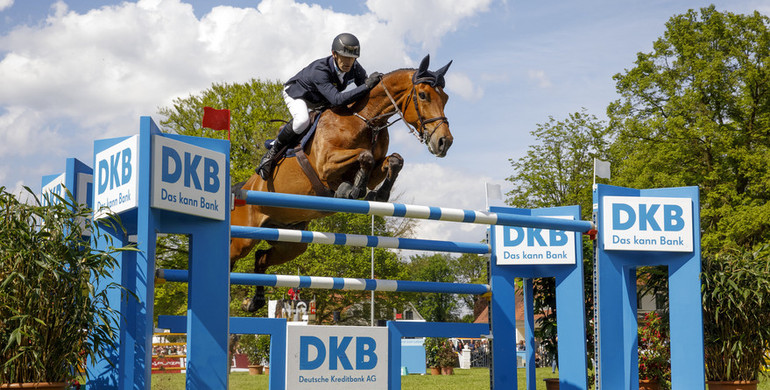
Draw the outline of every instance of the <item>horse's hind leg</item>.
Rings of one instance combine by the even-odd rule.
[[[384,202],[388,201],[392,187],[402,168],[403,168],[404,160],[398,153],[393,153],[384,161],[381,169],[385,171],[385,178],[379,186],[374,190],[368,192],[365,198],[367,200],[372,200]]]
[[[374,158],[372,152],[368,150],[364,150],[358,155],[359,170],[357,171],[352,184],[349,182],[342,182],[335,192],[335,197],[337,198],[358,199],[365,193],[367,184],[374,165]]]
[[[301,254],[306,250],[308,243],[273,242],[271,248],[264,250],[258,250],[255,254],[254,272],[264,274],[269,266],[282,264],[295,258]],[[266,302],[264,291],[264,286],[257,286],[255,294],[251,299],[246,299],[242,304],[242,309],[249,312],[254,312],[265,306]],[[298,228],[305,229],[307,225],[307,222]]]
[[[255,294],[252,298],[245,299],[242,304],[242,309],[249,312],[253,312],[259,309],[265,305],[264,286],[257,286]],[[264,259],[269,250],[263,249],[255,251],[254,258],[254,273],[264,274],[267,268],[264,264]]]

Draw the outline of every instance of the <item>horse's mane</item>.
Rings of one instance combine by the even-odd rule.
[[[346,116],[358,112],[366,107],[366,101],[369,99],[361,99],[349,107],[347,106],[334,107],[330,110],[340,115]],[[417,70],[413,68],[400,68],[389,72],[382,75],[383,79],[392,76],[402,73],[410,72],[414,72]]]
[[[394,70],[387,73],[383,75],[383,77],[391,75],[396,73],[408,71],[416,71],[416,69],[414,68],[400,68],[395,70]]]

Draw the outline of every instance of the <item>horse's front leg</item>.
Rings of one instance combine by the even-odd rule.
[[[359,169],[356,173],[352,184],[349,182],[342,182],[335,192],[335,198],[359,199],[364,194],[375,162],[372,152],[368,150],[363,150],[358,156]]]
[[[384,202],[388,201],[392,187],[402,168],[403,168],[404,160],[398,153],[393,153],[385,159],[379,168],[375,170],[375,174],[372,175],[371,182],[376,183],[381,180],[381,184],[374,190],[368,192],[365,198],[367,200],[372,200]],[[382,177],[384,174],[384,180]]]

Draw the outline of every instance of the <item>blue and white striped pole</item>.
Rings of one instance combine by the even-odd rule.
[[[444,241],[417,239],[348,234],[315,232],[309,231],[285,229],[238,226],[232,225],[231,230],[231,237],[271,241],[326,244],[341,245],[359,247],[370,247],[417,250],[481,254],[486,254],[490,252],[489,244]]]
[[[254,205],[336,212],[345,212],[383,216],[389,216],[494,225],[515,226],[579,232],[585,233],[594,228],[592,221],[572,220],[535,216],[489,212],[450,208],[410,205],[395,203],[366,201],[269,192],[240,190],[237,194],[237,198],[245,200],[246,204]]]
[[[281,287],[326,289],[338,290],[378,291],[401,292],[445,293],[458,294],[485,294],[491,291],[490,286],[485,284],[452,283],[374,279],[306,276],[239,273],[230,273],[230,285],[247,285]],[[188,270],[158,269],[156,273],[157,278],[172,282],[188,282]]]

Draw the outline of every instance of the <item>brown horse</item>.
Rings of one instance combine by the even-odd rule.
[[[348,107],[340,107],[324,111],[321,115],[316,132],[303,149],[310,164],[323,184],[334,192],[335,197],[358,198],[364,195],[370,200],[387,201],[394,181],[403,165],[403,158],[396,153],[387,156],[389,142],[388,127],[394,123],[388,120],[395,114],[416,129],[416,135],[435,156],[444,157],[453,140],[443,111],[449,96],[443,91],[444,75],[452,62],[435,72],[428,70],[429,56],[426,56],[418,69],[401,69],[386,74],[368,96]],[[328,212],[247,205],[236,207],[231,214],[231,224],[242,226],[292,228],[305,230],[310,220],[332,214]],[[234,190],[238,189],[309,195],[318,195],[296,158],[284,158],[276,165],[271,178],[265,181],[257,174],[253,174],[246,182],[235,185]],[[264,273],[269,266],[281,264],[297,257],[306,250],[307,243],[270,242],[271,248],[255,252],[254,273]],[[237,260],[247,255],[259,240],[232,238],[230,248],[231,270]],[[264,287],[258,287],[256,296],[244,303],[244,310],[254,311],[264,305]]]

